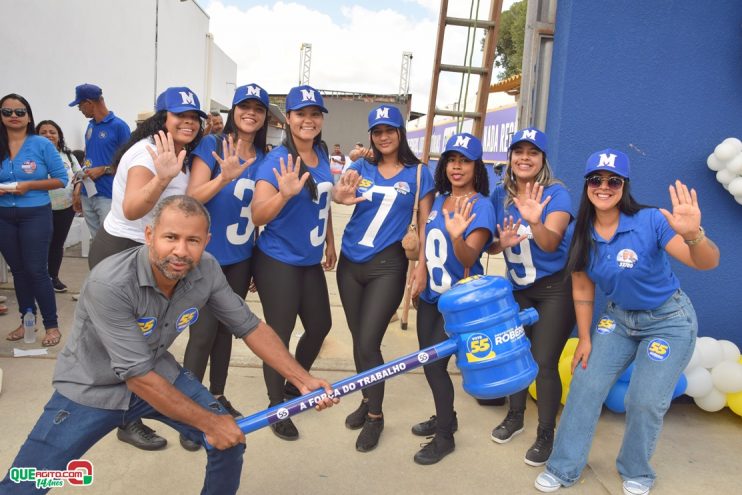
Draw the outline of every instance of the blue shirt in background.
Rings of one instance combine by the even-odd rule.
[[[127,143],[130,137],[130,128],[123,120],[115,116],[113,112],[109,112],[107,116],[100,122],[96,122],[94,118],[90,120],[85,134],[85,161],[83,166],[94,167],[115,165],[112,161],[117,150],[122,146]],[[95,181],[97,195],[108,198],[112,198],[112,190],[113,176],[104,174]]]
[[[12,160],[8,156],[3,160],[0,169],[0,183],[7,183],[37,180],[45,180],[50,178],[59,179],[62,183],[62,188],[68,184],[68,176],[63,162],[58,151],[47,138],[36,135],[28,135],[21,146],[20,150]],[[50,203],[49,191],[45,190],[30,190],[23,194],[14,194],[8,193],[0,195],[0,207],[31,207],[42,206]]]

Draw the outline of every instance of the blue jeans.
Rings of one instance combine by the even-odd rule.
[[[559,423],[553,451],[545,468],[566,486],[570,486],[578,480],[587,460],[596,425],[609,390],[633,360],[635,365],[625,399],[626,413],[623,443],[617,459],[617,469],[623,480],[634,480],[651,487],[657,477],[649,463],[662,427],[663,418],[670,405],[674,388],[682,372],[692,356],[698,326],[695,311],[686,294],[679,290],[659,307],[653,310],[627,311],[609,302],[603,316],[603,325],[592,331],[592,349],[586,370],[579,366],[575,369],[567,401]]]
[[[89,197],[84,194],[81,194],[81,201],[83,213],[86,223],[90,232],[91,238],[94,239],[98,230],[100,229],[111,208],[112,199],[97,195]]]
[[[43,320],[43,324],[46,329],[58,327],[56,301],[50,277],[47,269],[49,247],[52,234],[52,211],[50,205],[33,207],[0,207],[0,250],[12,272],[15,290],[21,316],[31,307],[35,315],[37,301]]]
[[[140,418],[149,418],[158,420],[169,425],[191,440],[203,443],[202,431],[171,419],[159,413],[146,402],[133,394],[128,410],[109,410],[85,406],[70,400],[55,391],[29,436],[12,464],[13,467],[32,467],[57,470],[65,468],[70,460],[81,458],[91,447],[112,430]],[[212,449],[207,451],[207,461],[205,479],[202,494],[232,494],[237,492],[240,480],[245,444],[240,445],[224,450]],[[178,390],[205,408],[222,415],[229,414],[191,372],[183,368],[174,384]],[[48,489],[36,489],[33,481],[13,482],[7,474],[0,484],[0,494],[45,494]]]

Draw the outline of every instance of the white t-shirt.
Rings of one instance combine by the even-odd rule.
[[[105,231],[114,236],[130,239],[141,243],[145,242],[144,233],[145,227],[150,223],[152,216],[152,210],[138,220],[127,220],[123,213],[123,203],[128,173],[131,168],[141,166],[146,168],[156,175],[156,172],[153,161],[146,147],[148,145],[155,151],[156,147],[152,138],[145,138],[134,144],[121,158],[113,181],[111,209],[104,222]],[[173,195],[185,194],[189,179],[189,170],[186,169],[186,173],[180,172],[168,185],[161,195],[158,201]]]

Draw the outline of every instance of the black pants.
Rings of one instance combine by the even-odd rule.
[[[106,232],[105,227],[101,226],[92,242],[88,258],[88,265],[91,270],[101,261],[109,256],[119,253],[130,248],[142,245],[142,243],[126,238],[118,237]]]
[[[359,373],[383,364],[384,360],[381,351],[381,343],[392,316],[398,307],[403,297],[408,261],[400,243],[395,243],[380,252],[369,261],[362,263],[355,263],[349,260],[341,253],[337,269],[337,280],[339,293],[353,341],[353,352],[356,369]],[[384,381],[377,385],[364,389],[362,394],[368,398],[369,412],[376,415],[381,414],[384,394]]]
[[[183,365],[203,381],[207,363],[211,358],[209,391],[215,396],[224,395],[231,355],[233,336],[225,326],[217,320],[208,307],[201,308],[198,321],[190,327],[189,338],[184,357]],[[244,299],[247,293],[252,275],[251,270],[251,260],[247,259],[237,263],[221,267],[232,290]]]
[[[425,375],[432,392],[435,405],[437,421],[436,435],[445,438],[453,438],[452,428],[454,419],[454,387],[447,368],[451,356],[439,360],[423,367]],[[420,300],[417,312],[417,328],[419,345],[421,349],[443,342],[449,338],[444,331],[444,320],[436,305]]]
[[[562,386],[558,370],[558,362],[565,344],[575,325],[575,315],[572,294],[571,278],[562,271],[538,280],[528,288],[514,291],[514,297],[522,309],[532,307],[536,309],[540,319],[533,325],[525,327],[525,332],[531,343],[531,352],[539,368],[536,383],[539,426],[545,429],[554,429],[562,392]],[[527,388],[520,392],[510,396],[510,410],[521,411],[526,409]]]
[[[61,210],[52,210],[52,222],[53,226],[51,239],[48,256],[48,273],[51,278],[58,278],[64,251],[64,244],[70,229],[75,213],[72,207]]]
[[[287,348],[298,316],[305,330],[297,345],[295,358],[306,370],[310,369],[320,351],[323,342],[330,329],[332,324],[327,286],[324,272],[320,264],[309,266],[294,266],[283,263],[263,253],[256,247],[253,257],[253,273],[266,321],[276,332]],[[285,400],[284,390],[286,382],[283,376],[264,363],[263,370],[270,404],[274,405]]]

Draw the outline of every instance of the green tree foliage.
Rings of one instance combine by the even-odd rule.
[[[527,0],[523,0],[512,4],[510,9],[501,14],[500,19],[499,37],[496,49],[495,67],[503,70],[498,77],[499,80],[503,80],[514,75],[521,73],[523,57],[524,40],[527,4]]]

